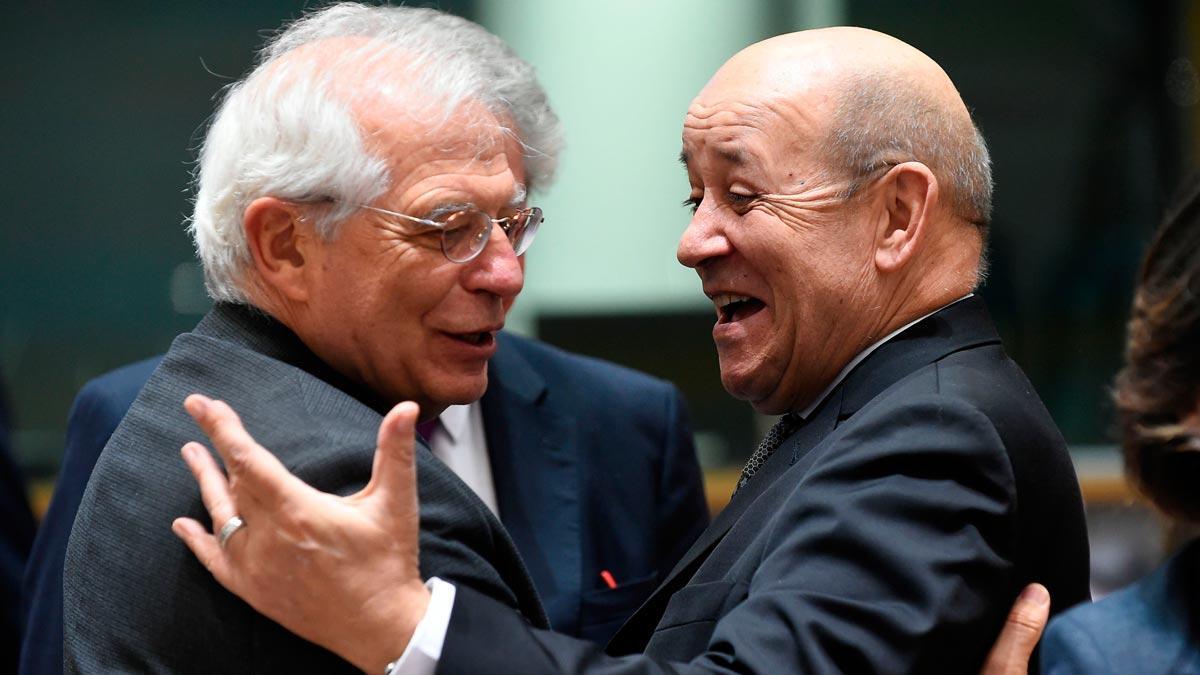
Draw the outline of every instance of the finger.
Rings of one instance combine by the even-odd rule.
[[[415,428],[419,407],[414,402],[402,402],[394,407],[384,418],[379,429],[371,479],[363,493],[380,495],[381,507],[392,513],[416,513]]]
[[[1047,623],[1050,606],[1050,597],[1046,587],[1035,583],[1027,586],[1017,599],[1010,612],[1000,635],[988,656],[981,675],[1026,675],[1031,655]]]
[[[176,518],[172,524],[172,531],[184,542],[197,558],[202,565],[225,587],[232,590],[231,583],[230,569],[215,536],[210,533],[196,520],[189,518]]]
[[[274,455],[258,444],[245,429],[235,411],[224,402],[213,400],[198,394],[193,394],[185,400],[184,407],[212,442],[225,463],[234,495],[244,491],[254,499],[268,506],[278,506],[290,491],[306,487],[283,466]]]
[[[230,493],[229,486],[225,476],[207,449],[198,443],[191,442],[184,445],[181,450],[184,460],[199,486],[202,501],[211,518],[215,532],[230,518],[239,512]]]

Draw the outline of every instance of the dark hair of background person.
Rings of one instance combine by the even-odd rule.
[[[1166,213],[1162,227],[1155,236],[1142,262],[1128,326],[1125,366],[1116,378],[1114,395],[1127,474],[1164,512],[1195,522],[1200,521],[1200,430],[1183,422],[1190,416],[1194,419],[1200,400],[1200,173],[1186,185]]]

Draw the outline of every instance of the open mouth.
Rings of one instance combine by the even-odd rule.
[[[746,319],[764,308],[765,304],[761,301],[753,297],[733,294],[718,294],[712,298],[717,312],[718,324],[725,324]]]
[[[494,332],[488,331],[483,331],[481,332],[451,333],[445,333],[451,338],[473,346],[490,346],[495,340]]]

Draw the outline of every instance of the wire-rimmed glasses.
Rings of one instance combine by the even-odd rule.
[[[520,256],[529,248],[543,219],[542,209],[535,207],[529,207],[517,210],[513,215],[497,219],[474,207],[459,209],[448,213],[436,220],[420,218],[364,204],[353,204],[353,206],[439,230],[441,234],[441,247],[445,258],[456,263],[466,263],[477,257],[484,249],[489,241],[493,225],[498,225],[507,237],[516,255]]]

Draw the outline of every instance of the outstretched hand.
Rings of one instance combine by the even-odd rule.
[[[1031,655],[1048,621],[1050,605],[1050,597],[1046,587],[1035,583],[1027,586],[1016,600],[1007,618],[1002,631],[989,654],[980,675],[1027,675]]]
[[[229,405],[194,393],[183,404],[218,451],[228,471],[228,480],[204,445],[188,442],[181,451],[198,484],[213,525],[212,533],[191,518],[177,518],[171,527],[222,585],[260,612],[303,638],[327,648],[367,672],[378,672],[403,652],[428,604],[429,594],[420,577],[418,542],[419,514],[414,456],[414,427],[419,409],[414,402],[400,403],[387,414],[380,427],[371,480],[364,490],[344,498],[315,490],[290,473],[275,456],[254,441]],[[235,515],[246,523],[227,536],[223,547],[217,535]]]

